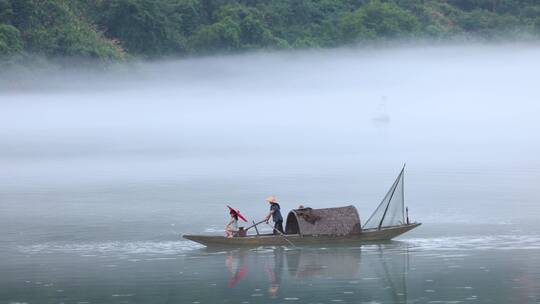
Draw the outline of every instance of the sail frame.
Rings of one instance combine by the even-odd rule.
[[[404,165],[398,176],[386,194],[381,202],[362,227],[362,229],[375,229],[375,228],[380,230],[383,226],[384,222],[387,217],[389,209],[393,201],[394,196],[398,187],[401,187],[399,195],[399,200],[401,201],[400,212],[401,210],[400,220],[401,223],[405,223],[404,185],[404,175],[405,165]],[[374,217],[378,215],[384,206],[384,211],[379,220]],[[374,226],[372,221],[374,221],[377,220],[378,223]]]

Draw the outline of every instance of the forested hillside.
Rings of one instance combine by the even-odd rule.
[[[332,47],[392,38],[422,38],[445,39],[456,36],[480,39],[495,39],[520,35],[540,36],[540,1],[534,0],[296,0],[130,0],[0,0],[0,57],[4,60],[16,60],[30,56],[96,58],[100,60],[120,60],[132,57],[157,58],[167,56],[178,56],[259,49],[280,49],[314,47]]]

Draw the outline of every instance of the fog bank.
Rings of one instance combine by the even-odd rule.
[[[209,223],[221,223],[222,215],[218,211],[203,215],[193,211],[202,206],[219,210],[228,201],[248,214],[259,214],[262,207],[252,203],[272,194],[278,195],[287,209],[301,202],[314,207],[350,204],[358,206],[363,219],[375,208],[403,164],[407,163],[406,194],[415,218],[427,222],[504,222],[538,215],[540,164],[538,159],[540,139],[538,118],[540,94],[536,76],[540,68],[540,46],[518,45],[412,47],[335,50],[253,54],[132,64],[101,71],[74,68],[63,70],[22,70],[0,75],[0,211],[9,222],[24,218],[28,223],[87,223],[108,229],[124,224],[117,220],[126,217],[151,234],[156,228],[181,219],[183,214],[191,214],[192,224],[181,229],[207,229]],[[128,235],[135,233],[131,225],[116,229]]]

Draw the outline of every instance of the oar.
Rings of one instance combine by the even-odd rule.
[[[256,228],[256,226],[266,221],[264,220],[261,221],[256,223],[254,223],[254,224],[250,226],[245,229],[246,231],[254,227]]]
[[[281,236],[289,243],[294,247],[296,248],[298,247],[294,245],[283,233],[270,225],[271,224],[266,223],[266,224],[279,234]]]

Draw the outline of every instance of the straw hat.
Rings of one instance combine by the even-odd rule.
[[[268,196],[270,197],[266,198],[266,201],[270,203],[277,203],[277,200],[275,196]]]

